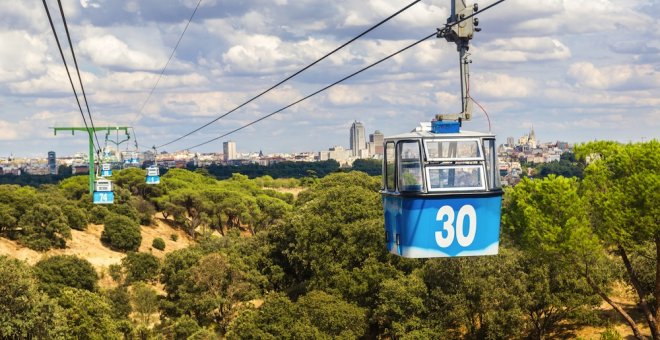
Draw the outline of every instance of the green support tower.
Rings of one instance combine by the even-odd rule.
[[[96,131],[106,131],[123,130],[127,134],[130,127],[120,126],[114,127],[97,127],[93,128],[89,127],[53,127],[55,136],[58,131],[71,131],[71,134],[74,135],[76,131],[84,131],[88,133],[89,141],[89,191],[91,195],[94,191],[95,176],[94,157],[94,147],[93,136]]]

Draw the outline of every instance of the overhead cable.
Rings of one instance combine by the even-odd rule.
[[[52,30],[63,62],[66,70],[67,75],[69,80],[81,115],[86,129],[89,131],[89,127],[86,120],[75,86],[71,77],[67,62],[65,57],[56,31],[54,26],[50,12],[47,5],[46,0],[42,0]],[[93,140],[91,144],[94,144]]]
[[[143,103],[139,110],[137,115],[134,118],[129,125],[133,125],[138,119],[142,114],[143,110],[150,99],[159,83],[166,69],[173,57],[177,49],[193,18],[199,7],[202,0],[199,0],[194,10],[189,18],[187,23],[177,42],[172,51],[167,61],[163,67],[155,83],[146,99]],[[137,144],[137,137],[136,142]]]
[[[70,48],[74,63],[82,93],[85,104],[92,129],[98,148],[97,153],[99,153],[101,145],[98,139],[89,106],[79,69],[77,62],[69,31],[62,5],[61,0],[58,0],[58,4],[62,18],[67,38]]]
[[[231,110],[223,114],[198,128],[187,133],[175,139],[156,147],[159,148],[169,145],[191,135],[212,124],[248,104],[262,96],[313,66],[335,53],[346,46],[390,20],[422,0],[415,0],[403,8],[368,29],[325,55],[319,59],[310,64],[286,78],[243,103]]]
[[[435,32],[427,36],[380,60],[365,67],[331,84],[304,97],[280,109],[258,119],[222,135],[207,141],[188,148],[188,150],[207,144],[219,139],[227,136],[243,129],[268,118],[280,112],[305,100],[349,79],[358,74],[389,59],[430,38],[436,36]]]
[[[278,113],[307,99],[351,78],[356,75],[393,57],[407,50],[432,37],[437,36],[437,32],[425,37],[401,49],[396,52],[349,75],[329,85],[306,96],[280,109],[231,131],[222,135],[196,145],[190,147],[185,149],[190,150],[207,144],[232,134],[268,118]],[[483,12],[506,0],[500,0],[468,16],[463,17],[455,22],[447,23],[443,29],[451,27],[471,18],[475,15]]]

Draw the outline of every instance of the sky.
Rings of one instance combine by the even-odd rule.
[[[132,126],[141,151],[169,142],[217,118],[289,76],[409,4],[413,0],[230,0],[202,0],[161,79],[157,81],[199,0],[61,0],[95,127]],[[466,130],[487,132],[490,128],[502,144],[509,136],[517,138],[534,129],[537,140],[576,143],[593,140],[640,141],[660,138],[660,0],[508,0],[478,15],[480,32],[476,33],[470,48],[470,95],[485,109],[487,115],[475,104],[473,119],[463,124]],[[461,108],[458,54],[454,44],[434,37],[342,83],[247,128],[191,150],[195,152],[222,152],[222,141],[235,140],[239,152],[262,151],[266,153],[320,151],[335,146],[349,147],[349,128],[354,121],[363,122],[367,135],[379,129],[385,136],[407,132],[440,113],[459,113]],[[86,133],[53,133],[52,127],[84,125],[41,0],[0,1],[0,156],[44,157],[51,149],[61,156],[88,151]],[[170,152],[186,149],[222,135],[284,107],[436,31],[449,17],[450,0],[424,0],[281,86],[196,133],[157,150]],[[46,0],[69,65],[73,64],[56,0]],[[104,132],[97,134],[101,145],[107,145]],[[495,0],[478,2],[482,9]],[[119,149],[135,149],[125,142]]]

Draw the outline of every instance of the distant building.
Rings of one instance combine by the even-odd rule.
[[[516,146],[515,145],[515,141],[514,137],[507,137],[507,146],[512,147]]]
[[[350,129],[350,147],[352,156],[357,156],[360,154],[360,150],[367,150],[365,130],[363,124],[355,120]]]
[[[49,174],[53,175],[57,175],[58,171],[56,159],[56,153],[53,151],[49,151],[48,154],[48,170]]]
[[[235,142],[230,140],[231,141],[223,142],[223,158],[225,162],[236,159],[237,157],[236,147],[236,143]]]
[[[374,133],[369,135],[369,148],[370,152],[368,152],[372,155],[383,155],[384,151],[384,147],[383,145],[384,139],[384,135],[378,130],[377,129]]]
[[[351,154],[351,150],[346,150],[341,146],[334,146],[327,151],[323,151],[319,152],[319,161],[325,161],[331,159],[335,160],[341,165],[347,165]]]

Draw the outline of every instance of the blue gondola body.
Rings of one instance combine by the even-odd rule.
[[[410,133],[384,138],[385,157],[383,167],[383,181],[382,200],[384,213],[386,246],[389,252],[403,257],[421,258],[493,255],[498,254],[502,192],[499,178],[494,135],[475,132],[461,132],[451,126],[438,124],[417,129]]]
[[[492,255],[498,254],[501,200],[499,195],[489,197],[423,198],[392,196],[384,196],[385,217],[387,248],[389,252],[405,257],[416,258]]]
[[[101,175],[103,177],[111,177],[112,175],[112,171],[111,164],[107,163],[103,163],[105,164],[102,164]]]
[[[114,193],[112,190],[112,182],[101,177],[95,181],[95,190],[93,193],[93,204],[114,204]]]
[[[113,204],[114,202],[114,192],[111,191],[107,192],[101,192],[95,191],[93,194],[93,203],[96,204]]]
[[[147,171],[146,184],[160,184],[159,168],[156,166],[151,166],[146,169]]]

